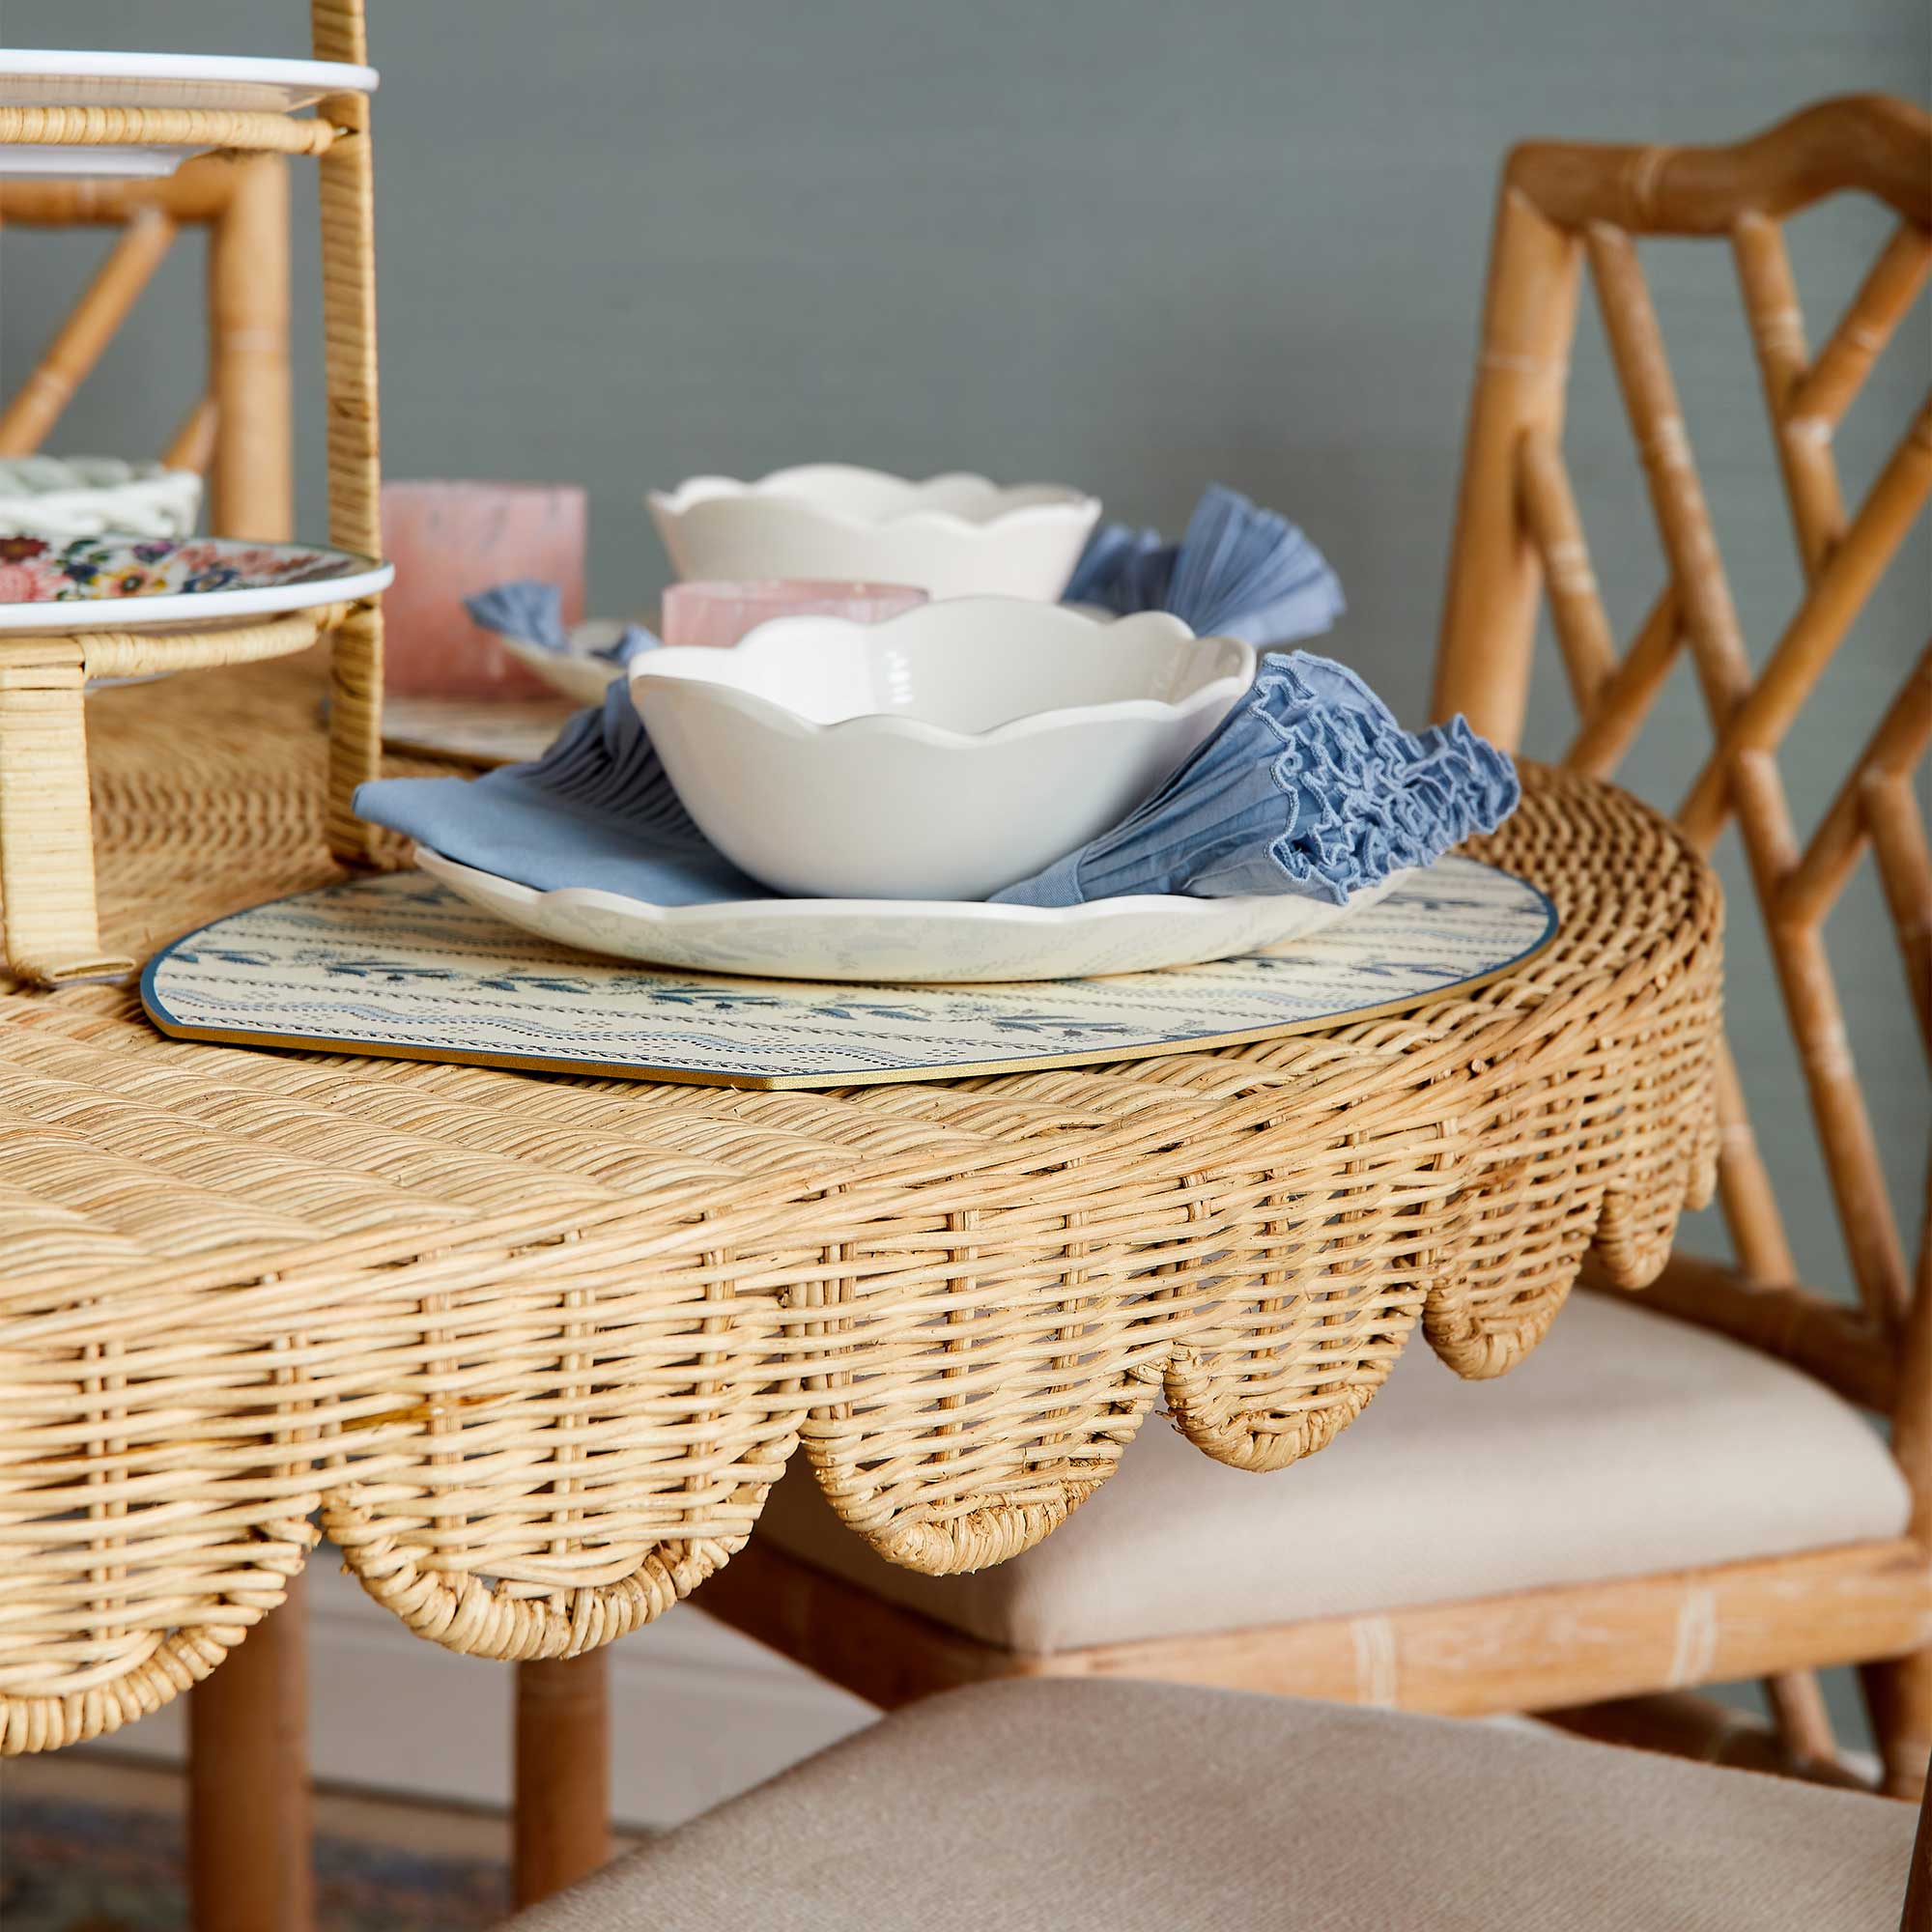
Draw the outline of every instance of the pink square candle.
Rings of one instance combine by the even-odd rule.
[[[585,493],[574,485],[463,480],[385,482],[381,502],[384,552],[397,568],[394,583],[384,596],[384,688],[394,696],[522,699],[554,696],[549,687],[470,622],[463,599],[513,580],[532,579],[559,585],[565,624],[582,619],[586,515]]]

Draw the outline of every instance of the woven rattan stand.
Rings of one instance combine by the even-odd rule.
[[[781,1464],[803,1452],[850,1527],[896,1561],[937,1573],[999,1562],[1043,1538],[1110,1471],[1163,1393],[1180,1430],[1217,1460],[1268,1470],[1321,1448],[1363,1407],[1414,1328],[1462,1374],[1499,1374],[1541,1337],[1593,1239],[1609,1279],[1634,1288],[1663,1264],[1679,1210],[1711,1188],[1720,903],[1712,872],[1661,817],[1590,780],[1531,771],[1522,810],[1484,850],[1550,893],[1564,924],[1548,952],[1468,997],[1313,1036],[1135,1065],[812,1094],[678,1088],[191,1045],[158,1038],[121,987],[0,993],[0,1458],[13,1489],[0,1522],[0,1725],[10,1753],[110,1733],[207,1676],[278,1603],[323,1529],[368,1591],[421,1635],[477,1657],[540,1661],[584,1654],[662,1613],[741,1547]],[[327,880],[319,673],[301,662],[101,695],[92,701],[104,917],[117,948],[134,954],[217,912]],[[601,1769],[582,1752],[545,1808],[583,1818],[566,1864],[602,1830]]]
[[[262,621],[203,630],[99,632],[74,636],[0,636],[0,873],[7,961],[16,978],[43,985],[125,974],[134,961],[102,946],[97,904],[95,839],[88,786],[83,692],[89,677],[139,676],[292,654],[332,638],[332,747],[326,776],[329,845],[343,859],[366,856],[366,832],[348,809],[355,786],[375,771],[380,755],[381,616],[377,599]],[[159,143],[213,149],[238,166],[250,154],[313,155],[320,171],[331,542],[373,556],[380,551],[372,165],[366,95],[352,93],[325,99],[312,118],[267,112],[95,107],[0,108],[0,142],[83,149]],[[315,57],[358,66],[367,63],[362,0],[313,0]],[[124,280],[144,265],[140,250],[167,239],[165,225],[149,225],[122,263]],[[279,283],[280,265],[270,263],[261,273]]]

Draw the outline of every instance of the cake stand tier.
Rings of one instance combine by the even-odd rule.
[[[169,175],[191,155],[213,148],[320,155],[333,142],[337,129],[327,118],[295,118],[300,111],[333,96],[373,93],[379,81],[375,70],[351,63],[225,56],[0,48],[0,175],[148,178]]]

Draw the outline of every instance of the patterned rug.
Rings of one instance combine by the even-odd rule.
[[[154,1812],[9,1794],[0,1812],[0,1924],[8,1932],[190,1932],[180,1820]],[[317,1932],[472,1932],[497,1924],[509,1912],[508,1873],[501,1861],[426,1857],[397,1848],[320,1835],[316,1843]]]

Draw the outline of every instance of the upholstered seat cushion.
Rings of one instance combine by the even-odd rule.
[[[1895,1932],[1917,1815],[1899,1803],[1477,1723],[1140,1683],[1033,1681],[958,1690],[911,1707],[670,1834],[516,1922],[515,1932]]]
[[[1215,1464],[1155,1416],[1146,1422],[1112,1478],[1036,1549],[974,1576],[932,1577],[887,1563],[831,1515],[801,1457],[771,1497],[756,1533],[800,1557],[990,1643],[1033,1654],[1378,1610],[1799,1551],[1902,1533],[1911,1505],[1905,1483],[1867,1420],[1809,1378],[1755,1351],[1650,1311],[1626,1295],[1575,1294],[1539,1349],[1500,1380],[1465,1383],[1440,1365],[1417,1337],[1371,1406],[1331,1448],[1286,1471],[1256,1475]]]

